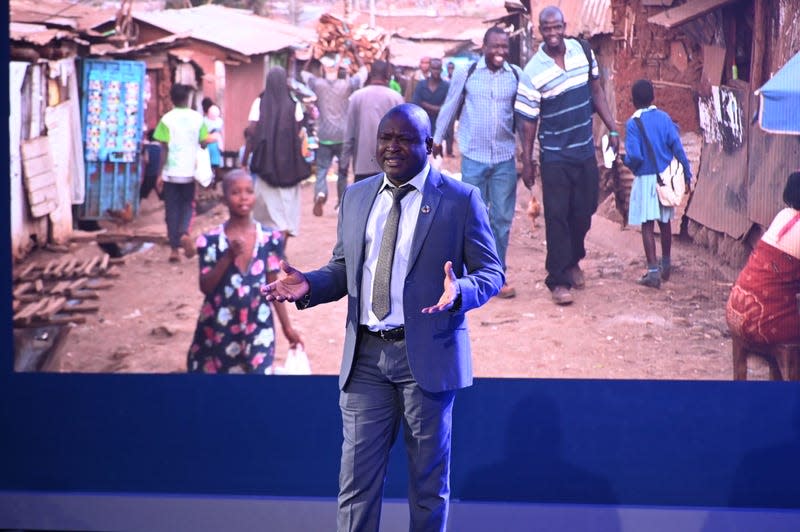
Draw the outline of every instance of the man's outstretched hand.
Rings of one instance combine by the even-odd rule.
[[[444,290],[437,303],[430,307],[423,308],[421,313],[428,314],[432,314],[449,310],[452,308],[459,294],[457,279],[453,271],[452,265],[452,261],[447,261],[444,266],[444,271],[445,275],[444,282]]]
[[[310,286],[305,276],[298,270],[290,266],[288,262],[282,260],[280,264],[283,275],[277,280],[261,287],[261,294],[269,301],[286,301],[293,302],[299,300],[309,292]]]

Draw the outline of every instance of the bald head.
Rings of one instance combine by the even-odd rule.
[[[421,107],[415,104],[409,103],[403,103],[391,108],[382,118],[378,129],[380,130],[384,123],[391,119],[402,117],[412,123],[417,131],[419,131],[423,140],[431,135],[431,125],[429,117],[426,111]]]
[[[554,6],[548,6],[543,8],[539,15],[539,21],[540,25],[545,21],[549,19],[564,22],[564,17],[562,11],[558,7]]]

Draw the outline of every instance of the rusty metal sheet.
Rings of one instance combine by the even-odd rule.
[[[750,133],[750,148],[749,173],[752,177],[747,187],[747,214],[749,219],[763,227],[767,227],[779,210],[783,208],[782,194],[789,174],[800,169],[800,137],[769,134],[756,127],[752,127]]]
[[[611,0],[532,0],[531,5],[531,18],[536,39],[541,38],[537,31],[539,13],[544,8],[551,5],[555,5],[562,11],[567,27],[567,32],[571,35],[581,34],[585,37],[613,33]]]
[[[29,43],[38,46],[44,46],[56,40],[64,40],[73,41],[80,44],[88,44],[88,41],[82,40],[75,32],[66,30],[56,29],[48,29],[45,25],[13,22],[9,24],[9,40],[12,42],[16,41]]]
[[[659,25],[669,29],[675,27],[707,13],[724,5],[735,2],[737,0],[692,0],[680,5],[666,10],[647,19],[649,23]]]
[[[102,22],[113,20],[118,9],[117,5],[110,3],[106,5],[99,5],[93,2],[67,2],[63,0],[10,0],[9,5],[10,21],[17,22],[45,24],[49,26],[56,26],[73,29],[77,31],[84,31],[94,27]]]
[[[722,87],[715,91],[719,97],[706,106],[706,113],[702,112],[704,104],[701,99],[701,124],[704,130],[704,140],[697,185],[687,209],[687,217],[715,231],[725,233],[735,239],[742,238],[752,225],[747,213],[748,192],[748,159],[747,136],[749,132],[749,124],[741,118],[749,115],[749,103],[745,89]]]
[[[208,4],[187,9],[174,9],[133,13],[133,19],[158,27],[173,34],[187,36],[223,47],[248,56],[270,53],[294,46],[302,46],[315,41],[317,36],[315,31],[253,14],[252,11],[228,8],[218,5]]]

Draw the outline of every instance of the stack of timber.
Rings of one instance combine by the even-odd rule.
[[[14,285],[12,293],[13,323],[15,327],[36,327],[48,324],[85,323],[85,313],[96,312],[98,308],[99,290],[107,289],[112,286],[109,279],[120,276],[117,265],[122,263],[122,259],[113,259],[107,254],[99,254],[86,259],[82,259],[69,255],[41,264],[31,264],[14,273],[13,278]]]
[[[356,28],[352,28],[344,21],[330,14],[326,13],[321,15],[317,27],[318,41],[312,45],[312,55],[316,60],[327,54],[339,54],[342,60],[349,60],[349,69],[353,75],[358,69],[358,63],[353,56],[353,49],[347,45],[351,42],[363,63],[368,65],[379,59],[384,59],[388,42],[388,35],[382,30],[375,28],[370,28],[365,25]]]

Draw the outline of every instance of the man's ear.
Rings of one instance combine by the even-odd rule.
[[[425,143],[426,145],[426,151],[428,154],[432,154],[432,149],[433,141],[432,137],[426,137]]]

